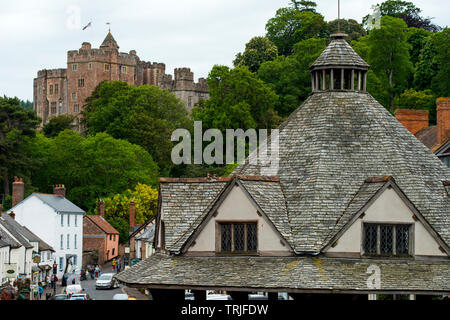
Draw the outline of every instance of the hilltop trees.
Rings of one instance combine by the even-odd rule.
[[[10,193],[10,183],[14,175],[20,175],[32,165],[33,159],[26,153],[25,148],[28,140],[35,135],[35,131],[41,120],[36,116],[34,111],[25,109],[18,98],[9,98],[5,96],[0,98],[0,174],[3,184],[3,193],[8,196]]]
[[[101,132],[105,132],[117,139],[124,139],[132,143],[142,146],[152,157],[157,163],[163,175],[168,175],[172,166],[170,157],[172,145],[170,138],[173,131],[178,128],[192,129],[192,123],[182,102],[171,93],[158,87],[145,85],[137,87],[120,81],[112,81],[99,84],[87,101],[87,105],[83,113],[84,121],[87,128],[87,134],[95,134]]]
[[[235,59],[233,62],[234,66],[247,66],[250,71],[255,72],[257,71],[262,63],[266,61],[270,61],[274,60],[277,56],[278,48],[270,40],[265,37],[253,37],[246,45],[245,52],[237,54]]]

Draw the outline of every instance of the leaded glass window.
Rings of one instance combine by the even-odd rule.
[[[219,223],[220,231],[220,252],[236,253],[240,253],[253,252],[257,251],[257,230],[256,223]]]
[[[411,226],[399,224],[398,225],[376,224],[371,224],[365,223],[363,230],[363,246],[364,254],[373,255],[406,255],[410,254],[410,232]]]

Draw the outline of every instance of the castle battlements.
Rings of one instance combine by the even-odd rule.
[[[43,120],[43,125],[50,117],[65,113],[79,116],[84,108],[85,102],[97,85],[103,81],[109,81],[120,80],[136,86],[147,84],[158,86],[174,93],[186,106],[189,111],[201,100],[208,98],[209,89],[204,78],[199,78],[198,83],[194,83],[194,73],[187,67],[175,68],[173,76],[165,73],[166,64],[159,62],[141,61],[134,49],[128,52],[119,52],[119,46],[109,31],[99,48],[93,48],[90,42],[82,42],[80,49],[67,51],[67,69],[45,69],[37,71],[37,76],[34,80],[34,107],[37,113]],[[78,116],[76,125],[80,123]]]

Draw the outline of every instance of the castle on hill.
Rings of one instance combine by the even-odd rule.
[[[46,124],[51,117],[66,114],[77,116],[76,123],[78,131],[80,131],[80,114],[83,109],[85,102],[99,83],[103,81],[112,81],[117,80],[124,81],[131,85],[154,85],[173,92],[186,106],[189,113],[196,103],[209,97],[209,91],[205,78],[199,78],[198,82],[194,83],[194,75],[189,68],[174,68],[174,80],[171,75],[165,73],[165,64],[161,63],[141,61],[134,49],[127,53],[119,52],[119,46],[109,31],[100,48],[92,48],[90,43],[84,41],[80,49],[68,51],[67,56],[67,69],[46,69],[38,71],[37,78],[34,79],[33,98],[35,111],[42,120],[42,125]]]

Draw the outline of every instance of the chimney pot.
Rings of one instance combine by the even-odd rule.
[[[437,123],[437,129],[438,133],[437,138],[437,144],[440,145],[445,142],[450,136],[450,97],[441,97],[436,99]]]
[[[428,127],[429,121],[429,110],[403,109],[397,109],[395,112],[395,116],[398,121],[403,124],[404,127],[409,130],[413,135],[423,128]]]
[[[98,203],[98,215],[104,218],[105,210],[105,202],[103,200],[99,200]]]
[[[15,214],[12,210],[9,214],[9,216],[13,219],[15,219]]]
[[[59,195],[65,197],[66,195],[66,190],[64,186],[65,185],[57,184],[54,189],[54,193],[55,195]]]
[[[130,230],[131,232],[134,231],[135,221],[135,205],[134,200],[132,200],[130,201],[129,216],[129,220]]]
[[[15,180],[12,184],[12,208],[24,199],[24,184],[21,178],[20,180],[16,177],[14,177],[14,181]]]

